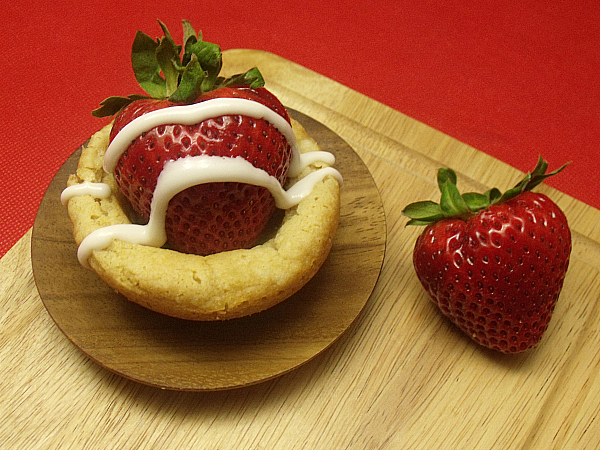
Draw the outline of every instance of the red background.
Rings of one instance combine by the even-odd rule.
[[[477,148],[525,172],[531,169],[541,153],[550,163],[550,170],[572,160],[570,167],[546,183],[600,210],[597,147],[600,136],[600,4],[597,0],[512,2],[496,0],[481,2],[465,1],[393,0],[278,3],[265,1],[213,3],[198,1],[159,2],[154,0],[118,2],[93,0],[85,1],[41,1],[3,5],[3,30],[0,122],[0,257],[32,226],[40,199],[57,169],[82,142],[107,121],[89,115],[104,97],[139,92],[130,68],[130,46],[137,29],[157,37],[162,34],[156,19],[164,21],[178,42],[181,38],[181,18],[189,19],[208,41],[219,43],[223,49],[252,48],[267,50],[316,71]]]

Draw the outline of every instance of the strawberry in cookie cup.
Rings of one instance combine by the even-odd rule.
[[[96,272],[103,281],[126,298],[156,312],[191,320],[220,320],[236,318],[260,312],[292,296],[316,274],[329,255],[339,222],[341,175],[333,166],[336,156],[322,149],[297,120],[292,120],[279,100],[264,87],[264,79],[256,68],[228,78],[219,76],[222,60],[219,46],[203,41],[184,20],[184,46],[176,46],[165,25],[160,23],[165,35],[157,41],[138,31],[132,47],[132,65],[138,82],[147,94],[107,98],[93,114],[100,117],[114,116],[114,121],[95,133],[82,148],[76,173],[70,175],[60,201],[68,208],[80,264]]]
[[[413,261],[417,277],[433,301],[448,318],[475,341],[482,345],[504,353],[522,352],[536,345],[546,330],[562,288],[571,253],[571,233],[565,216],[558,206],[544,194],[531,192],[532,188],[564,168],[545,174],[548,165],[541,157],[535,169],[513,188],[503,194],[495,188],[483,194],[473,193],[460,194],[456,185],[456,174],[450,169],[440,169],[437,176],[442,198],[439,204],[429,201],[416,202],[407,206],[403,212],[410,220],[407,225],[422,225],[426,227],[415,243]]]

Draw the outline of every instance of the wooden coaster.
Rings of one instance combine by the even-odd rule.
[[[155,313],[129,301],[109,288],[93,271],[85,269],[78,263],[71,225],[65,208],[59,202],[69,174],[75,172],[82,148],[72,155],[56,174],[41,202],[33,228],[32,241],[32,263],[35,282],[44,305],[57,325],[72,343],[100,365],[122,376],[148,385],[175,390],[215,390],[246,386],[276,377],[298,367],[324,350],[345,332],[364,307],[378,279],[385,251],[386,235],[385,215],[377,187],[367,167],[347,143],[322,124],[301,113],[290,110],[290,115],[300,122],[323,149],[336,155],[336,168],[345,176],[341,193],[341,214],[339,228],[329,257],[315,277],[296,294],[273,308],[252,316],[220,322],[198,322],[181,320]]]

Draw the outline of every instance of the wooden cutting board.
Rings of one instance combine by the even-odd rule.
[[[405,228],[401,208],[416,199],[437,199],[435,177],[438,166],[447,165],[458,171],[462,189],[507,188],[523,174],[484,154],[322,76],[269,53],[239,49],[225,53],[225,70],[231,74],[258,65],[270,88],[286,104],[326,125],[353,147],[369,169],[380,191],[386,215],[388,237],[384,264],[377,286],[357,321],[333,346],[296,370],[275,379],[246,388],[219,392],[197,393],[162,390],[129,381],[92,362],[63,336],[46,312],[33,282],[29,232],[0,260],[1,342],[0,442],[9,448],[128,448],[385,449],[479,448],[484,449],[587,449],[600,448],[600,282],[600,212],[546,186],[539,187],[564,209],[573,231],[573,253],[565,285],[547,334],[537,349],[519,356],[503,356],[481,349],[449,324],[430,303],[411,270],[411,250],[419,229]],[[532,167],[539,155],[532,155]]]

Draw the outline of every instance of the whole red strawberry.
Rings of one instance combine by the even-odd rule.
[[[277,98],[263,87],[264,82],[257,69],[226,79],[218,77],[222,62],[220,50],[216,45],[204,42],[195,33],[188,22],[184,21],[185,51],[179,63],[179,53],[182,48],[175,45],[166,27],[161,23],[165,37],[155,42],[143,33],[138,32],[132,48],[132,64],[139,82],[153,98],[137,96],[108,98],[94,114],[98,116],[110,115],[120,111],[115,119],[110,136],[111,142],[121,129],[137,117],[152,111],[180,104],[197,103],[216,98],[240,98],[259,102],[278,113],[289,123],[289,115]],[[114,171],[116,183],[144,222],[150,216],[150,205],[159,174],[167,161],[189,156],[207,155],[241,157],[285,183],[291,156],[291,148],[286,139],[275,127],[263,119],[256,119],[242,115],[228,115],[211,118],[190,126],[174,124],[155,127],[136,138],[120,158]],[[275,209],[275,200],[266,188],[234,182],[200,184],[184,190],[171,199],[166,216],[167,246],[182,252],[205,255],[222,251],[251,247],[256,243]]]
[[[428,201],[412,203],[402,212],[411,219],[407,224],[427,226],[416,242],[413,254],[413,262],[418,278],[434,302],[447,317],[479,344],[506,353],[522,352],[536,345],[546,330],[562,288],[571,253],[571,235],[565,215],[547,196],[529,191],[547,177],[558,173],[563,167],[546,175],[547,163],[540,157],[537,167],[516,186],[502,195],[497,189],[492,189],[484,194],[468,193],[461,195],[456,186],[456,175],[451,169],[439,169],[438,182],[442,193],[440,204]]]

